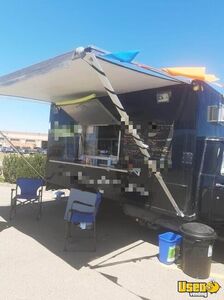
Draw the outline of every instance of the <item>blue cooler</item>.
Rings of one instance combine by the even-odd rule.
[[[182,239],[182,236],[178,234],[171,232],[165,232],[167,233],[160,234],[159,237],[159,261],[165,264],[172,264],[176,260],[179,255],[180,251],[180,247]]]

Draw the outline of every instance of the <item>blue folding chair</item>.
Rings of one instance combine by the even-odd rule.
[[[96,218],[100,204],[102,200],[102,196],[99,192],[95,194],[92,193],[79,191],[80,190],[71,189],[70,195],[68,201],[68,206],[66,210],[65,218],[67,222],[66,231],[66,235],[64,249],[66,252],[67,248],[67,244],[68,240],[71,236],[71,224],[79,225],[81,227],[84,223],[87,230],[90,225],[93,232],[94,244],[94,252],[96,249]],[[88,198],[88,196],[92,196]]]
[[[17,207],[23,206],[27,204],[33,203],[37,203],[38,205],[38,212],[37,219],[40,219],[42,211],[42,199],[44,180],[37,178],[18,178],[16,182],[16,187],[15,189],[11,189],[11,202],[10,217],[10,221],[16,214]]]

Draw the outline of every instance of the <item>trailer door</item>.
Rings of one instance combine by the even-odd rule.
[[[202,163],[202,171],[199,175],[200,184],[199,187],[199,216],[204,220],[209,223],[224,222],[224,142],[219,140],[206,140],[204,144],[205,149],[204,157]]]

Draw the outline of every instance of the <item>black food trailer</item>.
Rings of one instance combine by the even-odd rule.
[[[125,213],[137,219],[142,223],[157,224],[172,228],[181,223],[196,220],[215,226],[222,226],[224,218],[224,97],[205,82],[174,77],[152,68],[147,70],[135,64],[113,57],[109,53],[92,47],[78,49],[0,78],[0,95],[15,96],[47,102],[51,102],[46,178],[48,190],[74,187],[84,190],[101,190],[107,198],[122,202]]]

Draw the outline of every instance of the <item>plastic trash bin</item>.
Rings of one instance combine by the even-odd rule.
[[[210,273],[212,259],[213,245],[215,240],[217,236],[213,228],[201,223],[191,222],[193,223],[187,223],[181,226],[180,230],[183,236],[182,259],[182,269],[184,273],[194,278],[201,279],[205,279],[209,277]]]
[[[172,264],[177,258],[180,252],[180,247],[182,239],[182,236],[178,234],[171,232],[165,232],[167,233],[160,234],[159,237],[159,261],[165,264]]]

